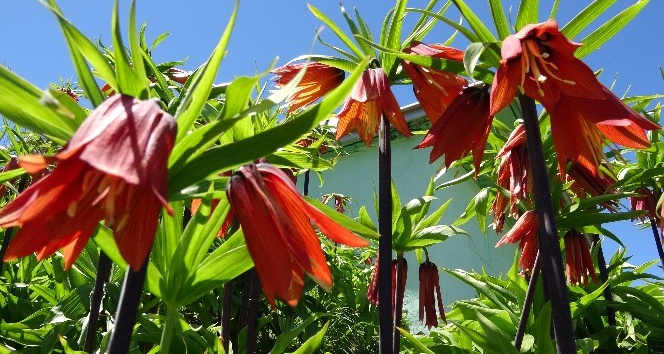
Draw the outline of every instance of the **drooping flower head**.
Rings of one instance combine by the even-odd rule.
[[[62,248],[67,268],[71,266],[87,242],[100,220],[113,230],[116,242],[123,257],[134,270],[139,270],[149,253],[156,230],[159,214],[162,207],[173,213],[167,202],[167,161],[175,139],[176,131],[176,121],[160,108],[156,101],[140,101],[132,97],[121,95],[114,95],[95,109],[79,128],[67,145],[53,157],[49,158],[38,155],[19,157],[19,164],[30,173],[41,171],[52,162],[58,163],[53,171],[28,188],[0,211],[0,227],[21,226],[20,230],[9,246],[4,260],[9,261],[36,252],[40,260]]]
[[[514,219],[518,218],[519,214],[518,203],[529,201],[532,195],[532,177],[530,171],[530,166],[525,138],[525,128],[521,123],[511,134],[503,148],[498,153],[496,158],[502,158],[498,170],[497,185],[509,191],[509,213]],[[502,231],[505,218],[505,209],[508,204],[508,198],[499,190],[490,210],[494,215],[493,228],[498,232]]]
[[[586,168],[581,165],[573,162],[568,169],[566,181],[571,182],[570,189],[578,198],[585,199],[587,195],[595,197],[614,192],[609,189],[616,181],[614,177],[609,172],[606,173],[594,175]],[[607,209],[614,212],[618,210],[618,204],[614,201],[608,201],[600,204]]]
[[[270,165],[261,163],[245,165],[232,175],[227,187],[227,195],[232,209],[239,221],[245,236],[246,244],[260,278],[268,302],[274,307],[276,296],[292,306],[296,306],[300,298],[304,285],[305,273],[324,289],[329,290],[332,285],[332,277],[315,230],[314,226],[334,242],[354,247],[365,247],[368,243],[337,224],[320,211],[306,202],[300,195],[291,179],[282,171]]]
[[[477,86],[467,87],[456,97],[443,113],[442,117],[434,123],[423,140],[416,148],[433,146],[430,156],[430,164],[445,154],[445,166],[449,167],[451,163],[463,157],[468,152],[472,151],[476,175],[478,173],[491,126],[493,116],[489,114],[489,88],[485,85],[481,84]]]
[[[438,327],[438,317],[440,316],[444,322],[447,322],[444,310],[440,288],[438,269],[436,265],[427,259],[427,260],[419,266],[419,321],[429,328]],[[438,312],[436,309],[436,300],[438,305]]]
[[[568,160],[581,164],[589,170],[593,175],[597,175],[597,167],[603,159],[602,144],[604,138],[628,147],[641,148],[650,146],[644,130],[660,129],[658,125],[653,123],[641,116],[623,103],[598,81],[590,68],[574,56],[574,51],[581,45],[570,41],[558,30],[557,21],[549,20],[539,24],[525,26],[517,33],[506,38],[503,42],[501,52],[502,59],[492,86],[491,99],[491,114],[496,114],[512,102],[519,86],[523,90],[524,94],[540,102],[551,116],[551,128],[561,176]]]
[[[312,62],[308,63],[302,63],[290,64],[273,70],[272,73],[278,76],[274,81],[278,86],[283,87],[293,80],[302,69],[306,67],[306,71],[293,93],[286,98],[286,102],[289,106],[288,112],[290,113],[317,100],[341,84],[344,79],[344,71],[334,67],[320,63]]]
[[[337,125],[336,138],[338,140],[352,131],[357,130],[359,136],[364,142],[366,146],[370,145],[379,129],[381,118],[384,114],[392,125],[405,136],[411,136],[410,131],[397,101],[389,86],[387,75],[382,68],[370,68],[363,72],[361,77],[346,100],[337,116],[339,120]]]
[[[539,248],[537,235],[539,227],[539,223],[536,211],[526,211],[517,221],[511,230],[506,233],[499,241],[495,247],[499,247],[508,243],[515,243],[520,242],[518,247],[522,252],[522,253],[519,259],[519,267],[523,274],[530,274],[535,264],[537,253]]]
[[[403,59],[402,66],[407,75],[411,78],[415,96],[431,122],[434,123],[440,118],[445,110],[468,82],[465,79],[453,73],[436,69],[423,67]],[[416,41],[403,51],[407,53],[461,62],[463,61],[464,52],[460,50],[442,45],[436,44],[429,45]]]
[[[578,285],[582,283],[587,286],[590,278],[596,283],[598,282],[590,253],[588,241],[584,235],[572,229],[571,231],[567,232],[564,238],[566,259],[565,258],[567,278],[571,284]]]
[[[647,211],[646,213],[638,218],[642,221],[651,220],[656,220],[657,216],[656,208],[657,202],[653,193],[649,188],[644,187],[640,187],[634,191],[638,195],[630,197],[630,203],[632,211]]]
[[[379,258],[377,256],[370,277],[370,281],[367,292],[367,298],[370,304],[377,306],[379,305]],[[397,289],[396,287],[397,283],[396,277],[397,275],[398,259],[393,259],[391,263],[391,302],[392,300],[391,309],[392,313],[394,313],[396,303]],[[401,258],[403,261],[403,266],[402,268],[400,294],[404,294],[406,285],[408,269],[406,258]]]

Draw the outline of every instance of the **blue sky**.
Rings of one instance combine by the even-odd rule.
[[[314,43],[314,32],[321,24],[309,11],[305,1],[290,0],[272,1],[244,0],[240,6],[239,15],[226,58],[222,64],[218,82],[229,81],[235,76],[249,75],[266,70],[271,62],[278,56],[280,65],[299,55],[310,53],[331,54],[329,50],[319,43]],[[0,15],[0,63],[39,87],[44,88],[61,77],[66,80],[75,78],[67,49],[56,20],[45,7],[35,0],[21,0],[3,3]],[[608,86],[616,79],[614,90],[619,97],[629,88],[629,95],[644,95],[664,92],[664,81],[660,75],[659,66],[664,66],[664,48],[661,44],[661,35],[664,31],[664,1],[653,0],[643,12],[619,34],[585,60],[593,70],[603,69],[602,82]],[[154,53],[157,62],[187,59],[185,68],[192,70],[204,62],[218,41],[233,7],[233,1],[206,0],[188,2],[167,0],[155,2],[138,0],[137,5],[138,22],[148,22],[148,41],[167,31],[171,34]],[[110,46],[110,16],[113,2],[109,0],[84,1],[60,0],[59,4],[68,18],[85,34]],[[639,232],[627,222],[609,227],[621,236],[634,256],[633,263],[638,264],[657,257],[651,234]],[[355,6],[376,33],[393,1],[344,1],[349,13]],[[587,0],[562,0],[557,17],[560,24],[564,24],[591,1]],[[346,28],[339,11],[338,2],[327,0],[310,0],[311,3]],[[424,42],[443,42],[453,33],[450,28],[438,24]],[[486,1],[465,0],[487,23],[490,17]],[[637,1],[618,0],[608,13],[612,16]],[[415,101],[408,89],[397,90],[400,103],[404,105]],[[515,19],[519,1],[504,0],[505,11],[511,10],[510,18]],[[547,19],[552,0],[540,0],[542,11],[541,20]],[[123,0],[120,5],[123,11],[122,26],[126,26],[128,2]],[[324,30],[322,36],[327,41],[336,42],[331,30]],[[423,7],[427,1],[412,1],[408,7]],[[459,19],[454,11],[449,11],[449,19]],[[468,44],[460,41],[455,44],[462,49]],[[580,41],[586,32],[574,40]],[[607,245],[610,250],[616,246]]]

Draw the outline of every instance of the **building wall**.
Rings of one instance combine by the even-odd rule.
[[[495,245],[499,238],[491,228],[483,235],[475,218],[460,227],[471,235],[457,235],[429,249],[430,260],[442,268],[482,271],[495,275],[506,272],[512,264],[515,247],[509,245],[496,249]],[[353,198],[348,214],[356,217],[360,206],[364,205],[374,221],[378,220],[374,208],[374,191],[377,187],[378,175],[378,150],[375,143],[371,148],[360,147],[353,152],[341,157],[334,169],[323,173],[324,182],[322,186],[313,174],[310,184],[309,195],[316,198],[328,193],[339,193]],[[392,141],[392,175],[403,204],[424,194],[430,179],[437,174],[437,170],[442,164],[441,160],[428,164],[430,148],[413,149],[422,140],[422,135],[409,138],[403,138]],[[438,199],[431,204],[430,212],[449,199],[453,199],[440,223],[449,225],[462,214],[469,200],[475,196],[479,189],[475,182],[471,180],[433,193]],[[418,289],[418,264],[413,251],[405,255],[409,264],[405,303],[405,307],[412,325],[416,328]],[[475,297],[476,291],[457,279],[441,271],[440,278],[443,301],[448,309],[453,301]],[[456,177],[454,170],[450,169],[434,184],[436,185]]]

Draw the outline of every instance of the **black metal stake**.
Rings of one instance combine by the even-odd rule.
[[[392,306],[391,292],[392,234],[392,207],[391,184],[391,167],[390,130],[389,121],[383,116],[381,119],[379,133],[379,157],[378,161],[379,169],[378,195],[379,204],[378,217],[380,238],[379,243],[378,260],[379,264],[378,285],[379,289],[378,293],[379,303],[378,307],[379,313],[379,348],[380,354],[392,354],[393,339]]]
[[[142,291],[144,285],[149,257],[146,257],[145,261],[138,271],[133,271],[129,266],[124,281],[120,296],[118,309],[116,314],[115,325],[110,340],[108,351],[111,354],[126,354],[128,351],[132,335]]]
[[[600,277],[602,283],[606,283],[608,280],[608,272],[607,267],[600,240],[597,234],[592,235],[593,242],[596,246],[598,251],[597,254]],[[617,324],[616,319],[615,309],[608,305],[606,306],[607,314],[607,322],[609,326],[614,326]],[[609,283],[604,290],[603,295],[606,301],[613,301],[612,294],[611,286]]]
[[[88,353],[93,353],[95,345],[96,334],[98,327],[98,322],[100,314],[101,304],[104,294],[105,285],[109,280],[112,266],[112,262],[108,256],[102,251],[100,251],[98,262],[94,288],[91,297],[90,311],[88,321],[84,347],[84,351]]]
[[[540,228],[538,235],[540,253],[542,266],[543,282],[551,300],[552,308],[553,325],[558,353],[569,354],[576,353],[576,349],[567,287],[563,270],[562,256],[559,243],[559,238],[554,217],[551,194],[544,157],[535,103],[533,99],[520,94],[519,99],[523,116],[526,133],[528,153],[533,177],[535,206],[538,215]]]
[[[528,287],[522,310],[521,316],[519,322],[517,332],[515,336],[515,341],[514,345],[516,349],[520,351],[523,340],[525,333],[526,327],[532,306],[533,305],[534,295],[537,283],[537,279],[539,275],[541,266],[540,259],[540,254],[538,250],[536,257],[534,265],[530,279],[528,285]]]

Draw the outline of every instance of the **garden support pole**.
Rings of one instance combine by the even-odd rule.
[[[661,267],[664,268],[664,251],[662,245],[661,239],[657,225],[657,221],[653,218],[649,216],[649,219],[654,239],[660,260],[661,264]]]
[[[108,349],[108,354],[124,354],[128,352],[134,326],[136,322],[136,316],[146,275],[149,258],[147,256],[139,271],[134,271],[128,266],[120,296],[119,303],[115,319],[115,326],[112,333]]]
[[[379,205],[378,218],[380,238],[379,237],[378,264],[379,273],[378,276],[378,285],[379,289],[378,293],[379,327],[379,348],[380,354],[392,354],[393,345],[392,300],[391,288],[392,239],[392,207],[391,184],[391,168],[390,129],[389,122],[383,115],[381,119],[379,133],[379,156],[378,163],[379,167],[378,198]]]
[[[539,220],[540,229],[538,234],[540,258],[544,285],[552,304],[553,325],[558,353],[567,354],[576,353],[576,349],[567,286],[563,270],[562,257],[552,204],[551,194],[544,157],[535,101],[531,98],[520,94],[519,99],[525,126],[528,152],[534,184],[533,189],[536,209]]]

